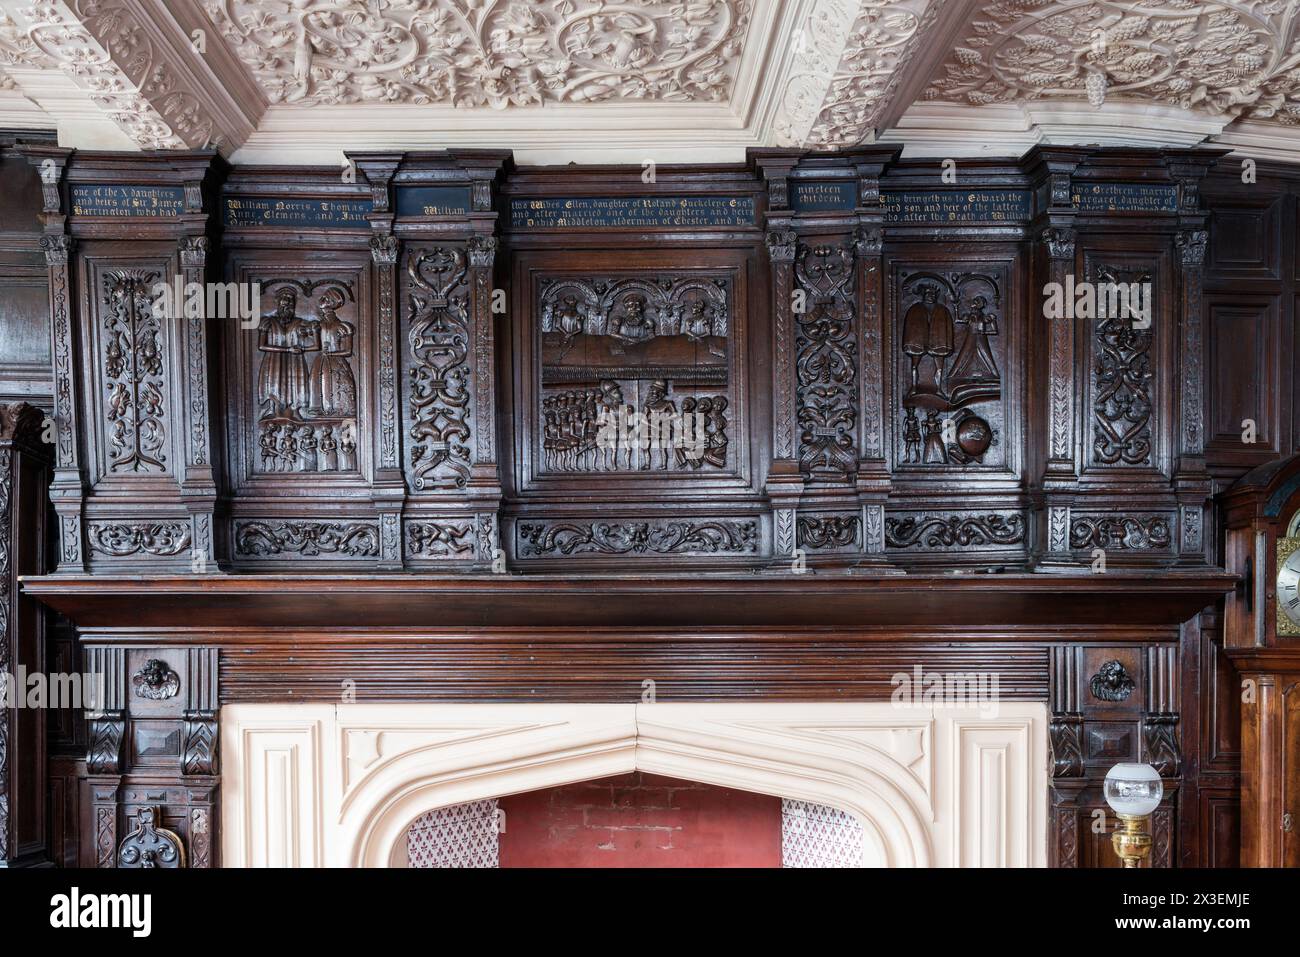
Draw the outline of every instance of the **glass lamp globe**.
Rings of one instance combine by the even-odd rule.
[[[1114,812],[1119,815],[1143,817],[1149,815],[1158,807],[1163,795],[1163,786],[1158,772],[1150,764],[1120,763],[1110,769],[1105,777],[1104,793],[1107,802]]]

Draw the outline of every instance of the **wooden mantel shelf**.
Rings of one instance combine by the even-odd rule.
[[[266,629],[349,630],[414,630],[430,634],[488,629],[537,629],[870,628],[888,626],[1039,626],[1075,628],[1088,625],[1171,626],[1186,621],[1233,589],[1239,579],[1220,569],[1115,571],[1104,574],[992,574],[868,576],[841,575],[769,576],[497,576],[441,578],[405,576],[247,575],[161,577],[47,576],[22,579],[23,590],[65,615],[83,630],[120,631],[132,629],[191,631]]]

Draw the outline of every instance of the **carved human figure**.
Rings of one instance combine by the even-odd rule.
[[[912,382],[911,393],[925,392],[938,394],[942,393],[945,360],[953,351],[954,325],[951,310],[938,301],[939,289],[934,283],[924,283],[919,288],[920,300],[909,307],[904,317],[902,336],[902,351],[910,357]],[[922,362],[927,356],[933,360],[933,370],[923,381],[920,375]]]
[[[960,384],[996,382],[1001,378],[988,338],[998,334],[997,316],[986,313],[987,299],[980,294],[971,299],[970,309],[958,317],[957,322],[966,327],[966,332],[949,376],[950,387],[955,388]]]
[[[617,382],[612,380],[603,380],[600,385],[599,412],[600,418],[611,426],[605,432],[613,440],[604,442],[600,451],[603,470],[610,470],[619,468],[618,458],[620,447],[624,445],[622,441],[622,432],[625,404],[621,388]]]
[[[318,327],[320,354],[315,359],[311,373],[311,402],[313,410],[326,417],[340,417],[355,416],[357,409],[357,387],[349,361],[353,350],[355,326],[337,315],[337,309],[343,305],[343,295],[336,289],[328,289],[317,302],[320,316]]]
[[[318,445],[318,471],[334,471],[337,467],[337,454],[338,444],[332,427],[326,426],[323,430]]]
[[[624,313],[617,323],[617,328],[610,334],[616,339],[630,346],[641,345],[655,336],[656,328],[653,320],[647,315],[645,298],[638,295],[627,296],[624,305]]]
[[[664,469],[669,468],[669,456],[672,443],[672,421],[677,411],[675,402],[668,398],[669,384],[666,379],[656,379],[650,384],[642,409],[643,417],[648,426],[649,434],[648,449],[641,463],[642,470],[652,468],[652,460],[656,463],[653,467]]]
[[[920,425],[916,416],[915,407],[907,407],[904,428],[904,438],[905,448],[903,462],[909,464],[919,464],[921,460],[921,451],[922,435]]]
[[[943,441],[942,428],[937,411],[931,410],[925,419],[924,432],[924,449],[923,460],[925,464],[946,464],[948,460],[947,451]]]
[[[306,413],[311,402],[306,354],[319,348],[318,324],[297,315],[297,294],[291,288],[283,288],[276,296],[276,310],[263,316],[259,325],[259,350],[263,355],[258,378],[258,401],[267,416],[291,415],[299,418]]]
[[[356,467],[356,447],[354,429],[351,423],[347,423],[340,430],[341,434],[338,444],[339,457],[338,466],[339,471],[353,471]]]
[[[298,470],[304,472],[316,470],[317,464],[317,451],[318,445],[313,427],[305,426],[299,430],[298,439],[298,451],[299,455]]]

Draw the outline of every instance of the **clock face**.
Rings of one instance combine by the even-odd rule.
[[[1300,549],[1291,552],[1280,565],[1277,574],[1276,589],[1279,614],[1279,625],[1286,626],[1284,634],[1300,634]]]

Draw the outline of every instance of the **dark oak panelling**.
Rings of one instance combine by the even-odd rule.
[[[51,159],[68,181],[42,198],[59,432],[55,489],[62,572],[26,586],[77,623],[84,652],[120,678],[120,694],[87,722],[85,773],[61,754],[56,788],[63,815],[78,815],[82,861],[109,865],[144,808],[157,806],[195,863],[215,863],[218,701],[379,700],[639,701],[649,680],[662,700],[881,700],[911,668],[998,676],[1002,696],[1051,705],[1053,861],[1062,866],[1111,866],[1108,832],[1093,828],[1104,770],[1120,759],[1152,760],[1171,794],[1156,818],[1153,867],[1229,860],[1237,769],[1233,684],[1211,609],[1236,583],[1219,569],[1212,479],[1289,447],[1295,426],[1289,403],[1270,399],[1288,379],[1296,256],[1288,245],[1294,202],[1283,180],[1255,195],[1207,174],[1217,151],[1053,149],[963,165],[961,186],[941,183],[935,164],[875,145],[828,155],[759,149],[745,165],[663,168],[646,184],[639,168],[515,168],[507,152],[356,153],[354,180],[327,169],[225,168],[209,154],[175,154],[129,168],[114,156],[28,149],[30,163]],[[158,327],[114,291],[125,270],[262,282],[253,329],[219,319]],[[602,411],[701,413],[705,456],[598,448],[592,433]],[[1042,286],[1070,280],[1151,282],[1155,300],[1150,330],[1113,317],[1045,319]],[[64,186],[106,181],[181,188],[183,213],[124,223],[65,216]],[[1232,419],[1254,413],[1266,440],[1245,452],[1232,446]],[[1205,194],[1222,201],[1225,240],[1208,236]],[[212,523],[200,573],[186,569],[205,518]],[[1133,203],[1106,210],[1084,200],[1105,193]],[[110,397],[124,374],[132,378],[122,412]],[[1106,550],[1107,573],[1093,573],[1094,549]],[[144,349],[108,349],[113,334]]]

